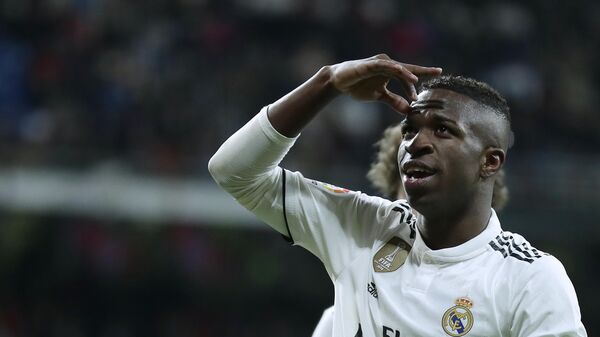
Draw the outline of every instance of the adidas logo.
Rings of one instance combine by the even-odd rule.
[[[375,298],[378,298],[378,295],[376,286],[374,282],[371,282],[367,284],[367,289],[370,294]]]

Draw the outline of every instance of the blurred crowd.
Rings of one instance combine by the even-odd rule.
[[[55,165],[79,168],[110,161],[136,171],[180,175],[206,175],[206,161],[222,141],[262,107],[292,89],[323,65],[384,52],[399,60],[443,67],[447,73],[464,74],[490,82],[509,98],[517,134],[517,151],[545,149],[592,152],[600,143],[598,104],[599,59],[600,3],[591,1],[472,2],[367,0],[254,0],[250,1],[178,0],[5,0],[0,6],[0,157],[5,165]],[[336,162],[353,168],[361,157],[364,165],[372,156],[372,144],[385,126],[398,120],[385,106],[362,104],[340,99],[330,108],[337,111],[326,115],[312,128],[312,134],[328,134],[317,141],[305,139],[296,155],[313,159],[315,167],[326,166],[331,153],[336,153]]]
[[[286,336],[310,336],[313,322],[318,321],[322,299],[331,297],[329,283],[316,260],[298,249],[283,249],[289,245],[277,235],[266,235],[261,231],[210,230],[183,224],[156,227],[138,226],[122,222],[106,223],[89,219],[59,216],[35,217],[2,213],[5,223],[0,229],[0,336],[111,337]],[[307,313],[300,317],[286,307]],[[290,270],[289,266],[298,264],[304,267]]]
[[[592,321],[595,303],[600,299],[594,280],[598,277],[600,196],[599,117],[600,94],[600,1],[530,1],[261,0],[0,0],[0,168],[24,167],[84,170],[109,164],[134,173],[208,179],[207,161],[220,144],[263,107],[297,86],[324,65],[384,52],[400,61],[443,67],[446,73],[466,75],[489,82],[508,98],[517,140],[506,172],[513,198],[503,220],[517,225],[508,228],[537,239],[537,247],[555,253],[565,264],[578,291],[590,337],[600,333],[599,323]],[[328,280],[318,261],[299,249],[288,249],[276,234],[250,230],[219,229],[219,224],[166,224],[156,227],[55,214],[40,216],[0,212],[0,336],[309,336],[324,306],[332,302]],[[382,129],[401,120],[385,106],[339,98],[307,128],[285,164],[311,176],[368,190],[364,177]]]

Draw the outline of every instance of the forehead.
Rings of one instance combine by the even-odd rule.
[[[434,114],[459,122],[473,121],[473,112],[478,108],[478,103],[469,97],[453,91],[445,89],[428,89],[421,92],[416,100],[411,103],[411,107],[417,112],[423,112],[427,115]],[[407,117],[409,120],[423,114],[410,113]]]

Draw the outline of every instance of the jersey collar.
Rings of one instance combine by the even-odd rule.
[[[424,242],[418,229],[416,232],[416,238],[411,252],[419,263],[450,263],[463,261],[474,257],[482,253],[487,249],[488,243],[498,235],[502,231],[499,220],[493,208],[492,213],[488,222],[486,229],[480,234],[468,241],[458,246],[436,250],[431,250]]]

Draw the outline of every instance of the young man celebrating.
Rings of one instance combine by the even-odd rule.
[[[401,180],[398,162],[398,156],[403,156],[404,154],[398,151],[406,151],[400,147],[403,137],[402,129],[403,123],[388,127],[384,132],[380,140],[376,144],[378,149],[375,161],[372,164],[367,174],[368,180],[377,190],[382,196],[395,200],[398,199],[406,199],[406,194]],[[494,182],[494,186],[492,200],[492,208],[497,212],[501,211],[505,206],[508,201],[508,188],[505,184],[504,177],[504,170],[502,169],[496,175]],[[324,311],[311,337],[332,337],[334,308],[335,307],[331,306]]]
[[[385,55],[379,55],[371,58],[345,62],[323,68],[304,84],[266,108],[225,142],[209,162],[209,169],[215,180],[239,202],[281,233],[319,257],[335,285],[335,309],[333,323],[333,336],[586,336],[573,287],[559,261],[535,249],[519,235],[502,231],[498,218],[491,207],[494,179],[504,163],[512,138],[508,108],[505,101],[489,86],[473,80],[456,77],[445,77],[428,82],[418,97],[414,85],[422,75],[439,75],[441,70],[396,62]],[[406,116],[398,162],[408,201],[390,201],[307,179],[297,172],[289,172],[277,166],[292,145],[301,130],[326,104],[343,92],[359,100],[380,100]],[[390,79],[400,80],[413,104],[386,88]]]

